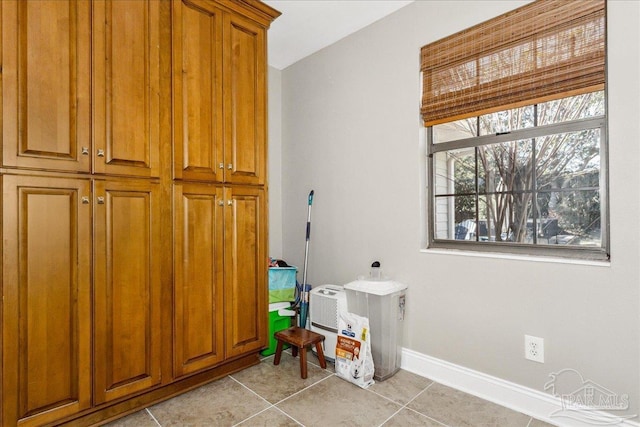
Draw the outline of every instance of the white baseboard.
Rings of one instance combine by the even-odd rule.
[[[563,410],[563,405],[561,399],[545,393],[442,360],[404,348],[403,347],[401,365],[402,369],[433,380],[442,384],[531,416],[547,423],[564,427],[580,427],[598,425],[603,425],[623,427],[640,427],[640,423],[626,419],[618,418],[609,413],[590,410],[572,412],[576,415],[575,419],[564,417],[554,417],[553,414]]]

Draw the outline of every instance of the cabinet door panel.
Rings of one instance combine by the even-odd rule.
[[[88,149],[90,141],[89,103],[90,83],[90,60],[89,55],[90,33],[90,4],[86,2],[49,0],[29,1],[4,1],[0,3],[2,19],[2,31],[3,165],[13,167],[87,172],[91,169]],[[83,146],[87,148],[86,155],[81,154]]]
[[[223,263],[223,218],[224,208],[221,188],[199,184],[177,184],[174,188],[174,220],[175,262],[174,272],[175,324],[175,374],[179,376],[212,366],[224,360]]]
[[[174,145],[174,174],[177,179],[186,179],[216,181],[222,182],[224,171],[219,166],[224,160],[223,156],[222,83],[222,13],[209,5],[196,5],[180,0],[173,0],[173,29]]]
[[[265,160],[266,142],[265,127],[266,119],[265,54],[266,48],[264,28],[232,15],[225,15],[225,55],[224,81],[225,99],[225,168],[225,181],[229,182],[251,184],[263,184],[265,180]]]
[[[259,188],[225,188],[225,199],[233,203],[225,206],[225,313],[227,345],[227,356],[230,357],[261,348],[266,344],[267,290],[266,211],[265,192]]]
[[[159,132],[160,118],[159,85],[160,54],[159,43],[160,10],[158,0],[110,0],[93,3],[93,67],[94,168],[97,173],[117,174],[146,177],[159,175]]]
[[[90,181],[81,180],[16,176],[4,175],[3,180],[3,292],[4,308],[2,328],[4,345],[3,358],[3,425],[16,425],[17,421],[39,425],[90,407],[91,402],[90,343],[91,320],[90,285],[91,229],[91,205],[81,203],[82,198],[90,196]]]
[[[96,181],[95,186],[95,270],[94,274],[95,300],[95,379],[94,398],[97,403],[108,401],[157,385],[161,381],[160,372],[160,280],[159,247],[160,243],[158,185],[145,182]]]

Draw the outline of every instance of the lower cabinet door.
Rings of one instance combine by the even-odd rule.
[[[94,399],[97,404],[113,400],[157,385],[161,382],[160,241],[160,189],[158,184],[134,180],[94,181],[94,321],[95,359]]]
[[[267,278],[268,274],[267,247],[266,195],[263,189],[249,187],[227,187],[225,191],[225,302],[226,348],[227,358],[261,349],[266,345],[267,331]]]
[[[2,213],[3,245],[2,285],[2,417],[0,424],[4,426],[27,425],[42,425],[89,408],[91,404],[91,286],[90,282],[91,228],[90,180],[5,175],[1,177],[3,188]]]
[[[176,377],[213,366],[224,360],[223,261],[224,204],[222,187],[204,184],[174,184],[174,314],[174,370]]]

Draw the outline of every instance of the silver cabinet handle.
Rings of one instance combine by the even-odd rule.
[[[104,197],[100,196],[98,196],[97,199],[97,203],[100,204],[104,204],[105,202],[105,201]]]
[[[219,206],[224,206],[224,202],[223,200],[219,200],[218,203]]]
[[[89,197],[85,196],[81,197],[81,200],[82,204],[89,204],[90,200]]]
[[[81,154],[84,155],[88,155],[89,153],[89,148],[87,147],[82,147],[81,150]]]
[[[102,149],[98,149],[97,152],[97,156],[100,157],[104,157],[105,155],[104,150]]]
[[[232,200],[228,200],[227,203],[228,206],[232,206],[233,205],[233,201]]]
[[[231,170],[233,169],[233,166],[230,162],[227,167],[230,171]]]
[[[221,161],[219,164],[219,169],[224,169],[224,165]]]

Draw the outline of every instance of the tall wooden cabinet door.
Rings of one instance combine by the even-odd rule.
[[[266,345],[267,331],[267,276],[268,272],[267,255],[267,235],[266,200],[264,190],[256,188],[237,187],[225,189],[225,302],[226,342],[227,357],[231,357],[262,348]]]
[[[91,223],[90,184],[88,180],[4,175],[3,180],[2,228],[3,235],[2,298],[3,302],[2,333],[3,337],[2,360],[2,426],[41,425],[88,408],[91,404],[91,310],[90,295]]]
[[[187,0],[174,0],[172,17],[173,57],[173,106],[174,177],[178,179],[216,181],[222,183],[224,174],[223,141],[222,51],[222,12],[203,2],[197,3]]]
[[[266,175],[266,79],[266,40],[264,28],[240,17],[229,14],[225,15],[224,54],[225,128],[225,182],[255,184],[264,184]]]
[[[174,189],[174,242],[175,246],[174,261],[174,308],[175,312],[174,369],[175,375],[179,376],[212,366],[224,360],[223,263],[224,202],[221,188],[204,184],[175,184]]]
[[[93,144],[94,172],[99,173],[145,177],[155,177],[159,176],[160,118],[159,83],[160,75],[160,2],[156,0],[107,0],[92,2],[93,12],[93,109]]]
[[[94,399],[97,404],[108,401],[155,386],[161,382],[160,363],[161,359],[160,334],[161,330],[160,303],[160,222],[159,185],[142,181],[95,181],[94,186],[94,337],[95,341],[94,354],[95,377],[94,388]]]
[[[0,2],[2,30],[2,123],[3,165],[10,167],[88,172],[90,168],[89,144],[90,140],[90,3],[85,1],[26,0]]]

